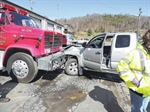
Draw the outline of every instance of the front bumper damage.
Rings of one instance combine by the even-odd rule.
[[[65,54],[64,56],[63,52],[59,52],[52,54],[46,57],[42,57],[38,59],[38,69],[41,70],[49,71],[53,71],[61,67],[66,61]]]

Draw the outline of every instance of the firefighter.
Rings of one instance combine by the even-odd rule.
[[[142,40],[144,41],[138,43],[136,49],[133,50],[129,53],[123,58],[119,61],[117,66],[116,69],[120,76],[123,80],[129,89],[131,104],[131,112],[146,112],[146,109],[148,105],[150,98],[150,29],[142,36]]]

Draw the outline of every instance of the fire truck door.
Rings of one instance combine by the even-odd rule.
[[[7,32],[9,29],[9,24],[6,14],[5,16],[5,12],[0,12],[0,46],[1,44],[0,49],[5,49],[7,44],[7,36],[8,36]]]
[[[5,12],[0,12],[0,49],[4,50],[5,49],[11,44],[13,44],[15,39],[13,38],[17,38],[19,29],[20,28],[15,25],[10,23],[7,16],[6,16]]]

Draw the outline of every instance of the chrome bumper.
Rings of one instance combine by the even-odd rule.
[[[66,60],[65,55],[64,56],[62,52],[57,52],[57,53],[49,55],[50,56],[39,58],[38,61],[38,69],[40,70],[53,71],[59,68],[64,64]]]

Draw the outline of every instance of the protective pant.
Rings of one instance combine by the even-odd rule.
[[[147,112],[147,110],[146,109],[150,100],[150,96],[146,97],[145,98],[137,94],[131,90],[129,90],[130,94],[131,106],[132,106],[131,111],[132,112]]]

